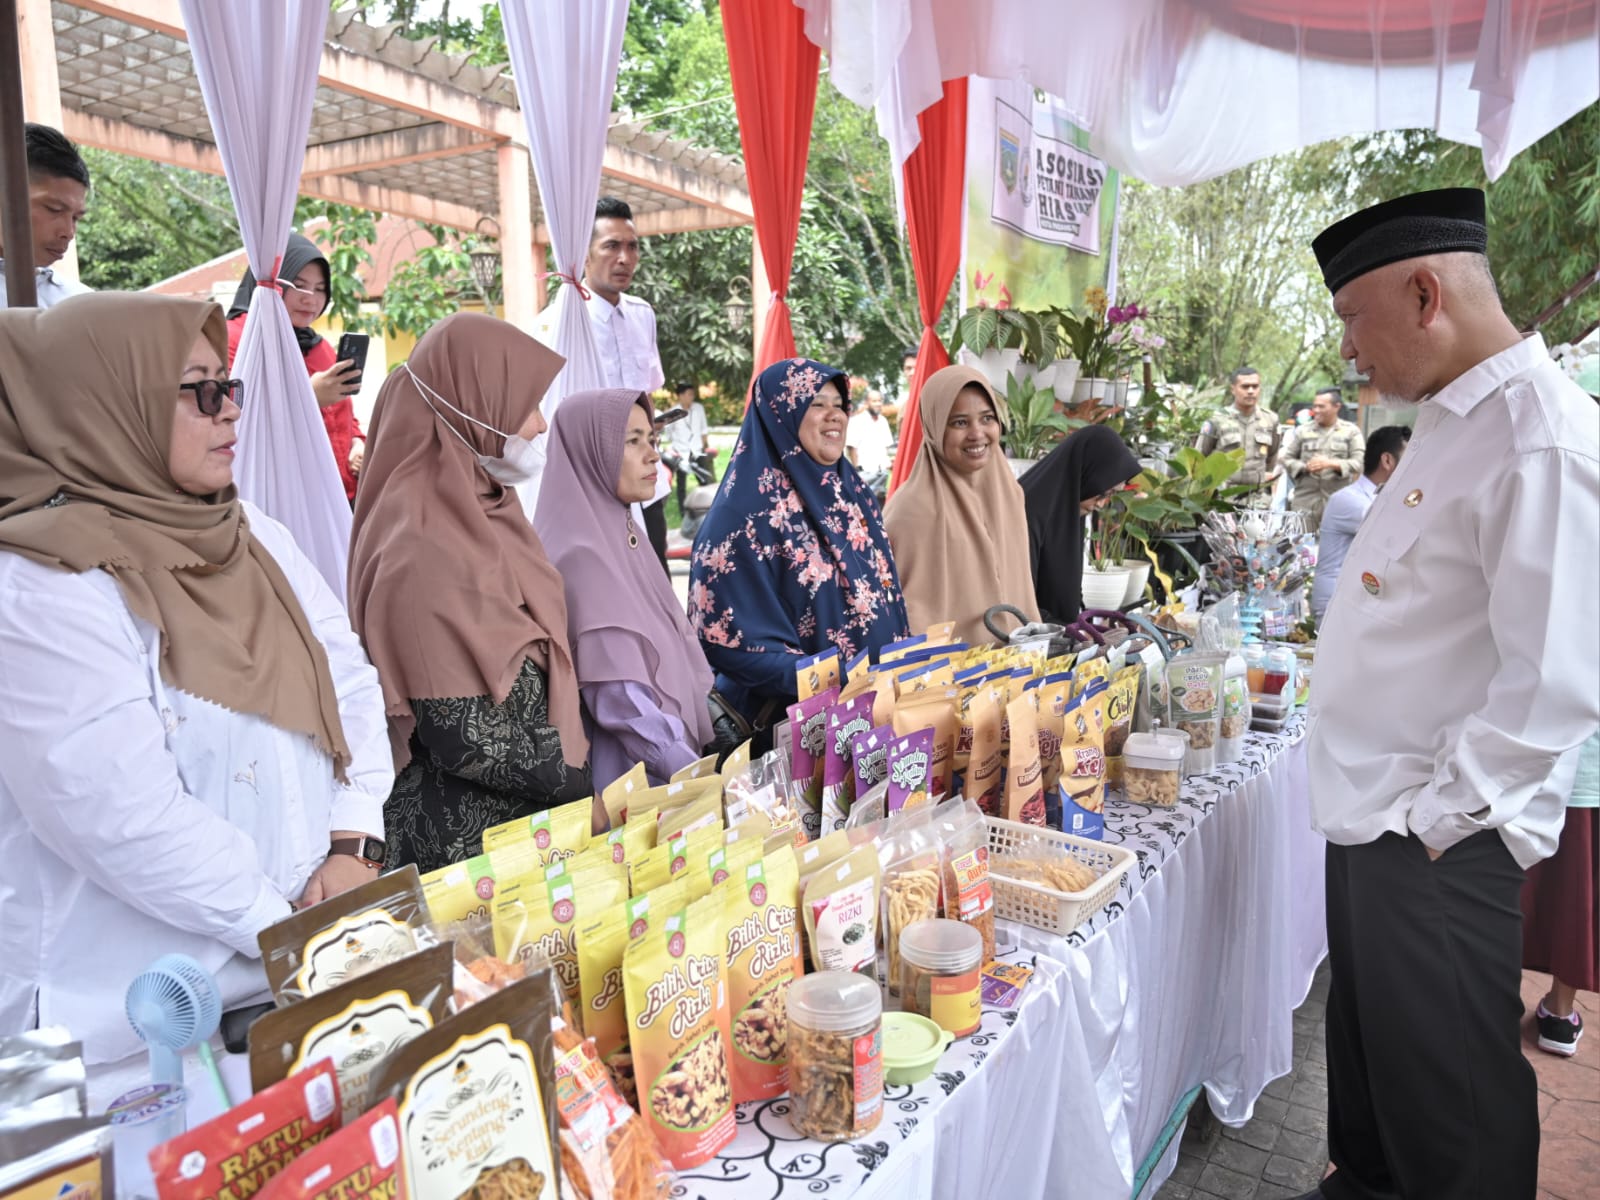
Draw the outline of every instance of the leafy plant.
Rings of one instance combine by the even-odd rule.
[[[968,309],[958,320],[949,347],[951,354],[964,347],[976,355],[988,350],[1019,349],[1021,360],[1037,366],[1047,366],[1059,356],[1059,328],[1054,311],[1036,312],[1019,309],[1001,309],[980,305]]]
[[[1247,485],[1230,485],[1228,481],[1243,463],[1243,450],[1219,451],[1206,455],[1191,447],[1183,447],[1169,461],[1165,472],[1144,470],[1134,481],[1133,488],[1115,493],[1109,504],[1097,515],[1096,524],[1100,550],[1110,562],[1141,557],[1148,558],[1170,594],[1198,577],[1199,565],[1180,543],[1167,541],[1188,568],[1174,576],[1161,571],[1155,547],[1169,535],[1196,529],[1207,512],[1232,510],[1235,500],[1253,490]]]
[[[1008,427],[1004,438],[1010,456],[1022,459],[1035,459],[1050,449],[1064,435],[1086,422],[1065,417],[1058,411],[1053,388],[1037,387],[1032,380],[1008,374],[1005,400],[1008,412]]]

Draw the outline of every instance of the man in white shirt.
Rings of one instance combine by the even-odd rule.
[[[883,414],[883,395],[879,390],[869,390],[864,407],[849,419],[846,432],[847,452],[851,461],[865,477],[890,469],[892,458],[891,453],[894,437],[889,421]]]
[[[53,265],[66,256],[85,211],[90,181],[89,170],[74,145],[54,128],[26,122],[24,130],[27,163],[37,308],[48,308],[69,297],[91,291],[85,285],[56,273]],[[9,307],[4,269],[4,247],[0,244],[0,310]]]
[[[1316,570],[1311,599],[1312,611],[1318,623],[1322,621],[1350,546],[1368,512],[1379,489],[1394,472],[1412,432],[1406,426],[1386,426],[1376,431],[1365,443],[1363,454],[1363,474],[1350,485],[1334,493],[1323,512],[1319,529]]]
[[[1502,309],[1488,267],[1484,196],[1473,188],[1405,196],[1358,213],[1320,233],[1313,246],[1345,331],[1341,352],[1386,395],[1419,406],[1410,445],[1350,547],[1320,639],[1307,740],[1313,825],[1328,839],[1326,891],[1331,985],[1327,1016],[1330,1154],[1336,1170],[1313,1196],[1418,1200],[1532,1198],[1536,1189],[1539,1129],[1536,1081],[1519,1045],[1523,869],[1554,852],[1581,744],[1600,727],[1600,612],[1595,585],[1595,550],[1600,541],[1600,410],[1553,365],[1539,336],[1522,337]]]
[[[630,205],[618,198],[606,196],[597,203],[594,228],[585,263],[583,284],[590,294],[586,304],[607,387],[634,389],[650,394],[663,386],[665,379],[657,347],[655,311],[646,300],[627,294],[640,261],[640,242],[634,226]],[[641,510],[646,532],[663,568],[667,569],[664,501],[672,486],[670,471],[660,465],[654,498]]]
[[[681,512],[686,497],[688,477],[694,460],[702,455],[711,453],[708,422],[703,404],[698,400],[698,388],[693,382],[685,382],[678,385],[675,392],[676,406],[685,409],[687,416],[666,426],[663,433],[666,453],[681,464],[681,469],[672,470],[676,480],[676,493]]]

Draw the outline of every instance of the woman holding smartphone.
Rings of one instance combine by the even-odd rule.
[[[350,397],[359,390],[362,369],[352,361],[339,359],[332,345],[311,327],[329,305],[331,275],[329,263],[315,244],[300,234],[291,233],[279,270],[279,288],[299,344],[348,498],[353,502],[364,449],[365,436],[356,419]],[[257,281],[247,269],[227,314],[229,361],[231,370]]]

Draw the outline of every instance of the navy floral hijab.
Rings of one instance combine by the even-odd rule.
[[[908,619],[881,514],[873,495],[846,457],[826,468],[807,455],[798,438],[799,425],[820,389],[836,381],[846,397],[849,385],[843,371],[800,357],[775,364],[758,375],[727,474],[695,542],[691,573],[690,616],[714,668],[734,684],[759,694],[794,695],[794,658],[837,646],[847,660],[864,649],[876,650],[907,635]]]

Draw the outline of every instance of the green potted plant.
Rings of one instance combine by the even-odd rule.
[[[1126,402],[1128,386],[1124,373],[1146,354],[1165,345],[1165,340],[1149,331],[1141,322],[1149,316],[1149,311],[1137,304],[1109,307],[1105,289],[1093,286],[1085,290],[1085,313],[1078,315],[1066,309],[1052,309],[1060,341],[1070,348],[1080,367],[1072,397],[1074,404],[1089,400],[1119,406]]]
[[[1089,560],[1082,575],[1081,590],[1083,607],[1093,609],[1119,609],[1124,605],[1129,588],[1130,569],[1120,561],[1120,550],[1116,534],[1111,526],[1097,517],[1094,518],[1089,544]]]
[[[1039,378],[1040,371],[1053,366],[1059,351],[1058,324],[1053,313],[979,305],[968,309],[958,320],[948,347],[952,357],[964,349],[997,389],[1005,388],[1008,374],[1021,374],[1036,382],[1050,382]]]
[[[1233,510],[1237,499],[1249,493],[1250,487],[1227,483],[1242,463],[1243,451],[1218,451],[1205,456],[1192,447],[1183,447],[1168,460],[1165,471],[1144,471],[1136,478],[1132,489],[1119,492],[1099,515],[1100,522],[1112,531],[1109,545],[1127,558],[1140,558],[1149,563],[1169,597],[1198,578],[1205,545],[1197,530],[1205,512]]]
[[[1033,379],[1012,374],[1007,376],[1005,386],[1005,411],[1000,414],[1005,427],[1004,438],[1008,459],[1018,478],[1054,446],[1064,435],[1085,422],[1064,416],[1058,411],[1054,390],[1047,386],[1038,386]]]

